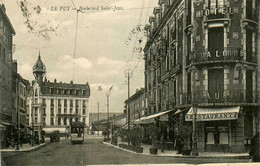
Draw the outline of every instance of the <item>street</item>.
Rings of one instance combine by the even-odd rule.
[[[123,164],[163,164],[186,163],[191,164],[214,163],[239,163],[243,162],[244,163],[248,162],[248,159],[222,159],[218,158],[214,159],[206,158],[178,158],[170,157],[148,156],[135,154],[123,151],[106,145],[102,143],[103,139],[89,139],[85,140],[84,144],[78,144],[72,145],[69,140],[62,140],[61,142],[49,144],[37,150],[29,152],[8,152],[8,155],[5,151],[1,154],[6,165],[11,166],[17,166],[15,165],[24,166],[50,166],[64,166],[87,165],[94,165]]]

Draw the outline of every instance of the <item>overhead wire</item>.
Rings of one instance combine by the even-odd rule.
[[[141,10],[140,13],[138,23],[138,25],[140,25],[143,13],[144,1],[145,0],[142,0]],[[129,66],[129,70],[131,67],[131,62],[132,62],[135,49],[133,49],[130,60],[129,64],[130,62]],[[138,34],[139,32],[137,30],[135,38],[134,46],[135,48],[137,40]]]
[[[145,18],[145,22],[147,22],[148,15],[151,3],[151,0],[150,0],[148,5],[146,14]],[[133,69],[133,71],[136,69],[142,59],[141,57]]]

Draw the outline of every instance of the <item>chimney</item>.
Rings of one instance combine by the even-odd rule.
[[[6,9],[4,4],[3,4],[0,6],[3,12],[6,13]]]
[[[14,72],[17,73],[17,60],[13,60],[12,67]]]

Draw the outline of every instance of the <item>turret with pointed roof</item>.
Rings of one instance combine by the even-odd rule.
[[[38,60],[36,62],[33,68],[33,73],[35,77],[36,82],[40,85],[42,84],[43,80],[43,76],[44,76],[46,72],[46,68],[41,59],[40,52],[39,53]]]

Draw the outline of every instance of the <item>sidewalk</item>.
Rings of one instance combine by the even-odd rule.
[[[157,155],[151,155],[149,149],[150,147],[151,149],[151,145],[141,145],[141,146],[143,149],[143,153],[138,153],[124,149],[118,146],[112,145],[111,143],[103,142],[105,144],[121,150],[136,154],[144,155],[155,156],[173,157],[180,158],[186,158],[184,157],[193,158],[226,158],[243,159],[250,159],[250,157],[248,153],[233,153],[209,152],[201,152],[200,151],[199,156],[188,156],[180,154],[176,154],[177,152],[178,151],[169,150],[165,150],[163,153],[159,148]]]
[[[16,145],[13,149],[12,147],[10,148],[4,149],[0,149],[1,152],[26,152],[30,151],[35,150],[43,146],[44,146],[50,142],[46,142],[44,143],[43,143],[39,145],[32,146],[28,144],[23,144],[21,148],[19,145],[19,150],[16,150]]]

